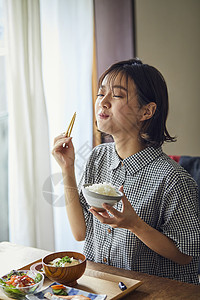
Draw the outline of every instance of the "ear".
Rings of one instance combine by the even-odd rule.
[[[143,106],[142,109],[143,111],[140,121],[144,121],[150,119],[155,113],[157,106],[155,102],[152,102],[148,103],[149,104]]]

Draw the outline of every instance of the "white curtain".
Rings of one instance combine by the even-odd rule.
[[[44,80],[45,94],[49,118],[50,140],[50,148],[52,148],[54,137],[65,131],[75,111],[77,115],[74,127],[72,133],[76,156],[76,175],[78,184],[80,176],[89,153],[92,148],[92,63],[93,43],[93,0],[40,0],[41,15],[42,49],[43,72]],[[52,157],[52,173],[51,178],[54,190],[53,195],[54,224],[55,236],[55,250],[74,250],[81,251],[83,244],[75,241],[72,235],[65,210],[64,197],[61,172],[59,167]],[[46,189],[46,196],[48,199],[48,186]]]
[[[44,96],[41,68],[40,16],[39,0],[6,0],[7,15],[8,53],[8,80],[9,122],[9,219],[10,241],[15,243],[42,248],[49,250],[54,250],[54,237],[53,214],[52,206],[44,199],[42,191],[44,182],[49,176],[51,172],[50,168],[49,141],[47,114]]]
[[[9,218],[10,242],[52,250],[81,250],[83,244],[74,241],[67,218],[64,202],[64,196],[62,180],[60,169],[52,157],[51,152],[54,137],[66,129],[74,112],[77,111],[77,118],[72,133],[76,156],[76,174],[78,182],[86,160],[92,148],[92,89],[91,85],[92,79],[93,17],[93,0],[6,0],[8,27],[8,81],[9,117]]]

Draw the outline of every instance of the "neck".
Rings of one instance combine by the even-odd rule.
[[[139,152],[145,148],[147,146],[145,146],[140,142],[138,138],[130,138],[130,135],[128,138],[124,137],[120,139],[116,137],[112,137],[114,138],[116,150],[120,158],[124,159],[130,156]]]

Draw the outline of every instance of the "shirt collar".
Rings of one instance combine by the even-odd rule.
[[[122,161],[122,160],[118,155],[115,147],[115,143],[113,143],[112,153],[110,165],[110,169],[112,170],[117,168],[118,166]]]
[[[124,159],[125,160],[120,159],[120,158],[117,153],[114,144],[113,151],[113,155],[111,159],[110,168],[111,170],[116,169],[123,161],[123,164],[128,174],[133,174],[135,173],[146,166],[158,157],[162,155],[163,153],[162,148],[160,147],[156,148],[152,147],[148,147],[141,151],[131,156]]]

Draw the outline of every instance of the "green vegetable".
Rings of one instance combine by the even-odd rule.
[[[62,258],[55,264],[58,266],[62,266],[63,263],[71,263],[72,262],[70,257],[66,256]]]
[[[34,280],[35,282],[36,283],[40,282],[42,279],[42,275],[39,273],[38,273],[35,278]]]
[[[11,285],[6,285],[4,281],[4,286],[3,288],[6,295],[11,298],[17,299],[21,299],[27,294],[23,291],[22,291]]]
[[[4,286],[6,285],[5,281],[1,278],[0,279],[0,284]]]
[[[67,296],[68,294],[66,290],[62,289],[60,289],[56,290],[52,289],[53,290],[53,294],[58,295]]]

